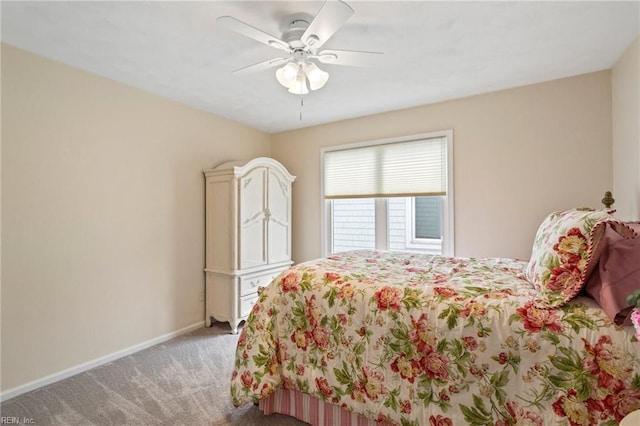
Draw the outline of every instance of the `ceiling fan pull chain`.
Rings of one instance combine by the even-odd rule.
[[[301,96],[300,101],[300,109],[299,120],[302,121],[302,109],[304,105],[304,100],[303,96]]]

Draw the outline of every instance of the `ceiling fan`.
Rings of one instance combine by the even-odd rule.
[[[217,19],[217,23],[228,29],[267,45],[285,52],[284,56],[274,58],[235,70],[237,74],[261,71],[284,64],[285,65],[276,71],[276,78],[278,82],[288,89],[290,93],[303,95],[308,93],[307,81],[311,90],[316,90],[322,88],[328,80],[330,74],[320,69],[313,60],[326,64],[364,66],[369,65],[383,53],[375,52],[320,49],[354,13],[353,9],[343,1],[327,0],[310,23],[301,19],[292,20],[280,38],[271,35],[231,16],[222,16]]]

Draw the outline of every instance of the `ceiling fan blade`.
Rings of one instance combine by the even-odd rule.
[[[383,54],[382,52],[350,51],[344,50],[324,50],[314,55],[310,56],[311,58],[315,58],[319,61],[326,64],[348,65],[353,66],[375,66],[379,64]]]
[[[272,47],[288,51],[291,51],[289,45],[285,42],[273,36],[239,20],[230,16],[224,16],[217,18],[217,23],[225,28]]]
[[[271,68],[277,66],[286,62],[290,59],[290,56],[287,57],[275,58],[265,61],[260,62],[249,66],[238,69],[233,71],[234,74],[239,74],[239,75],[252,73],[257,72]]]
[[[302,36],[301,41],[308,47],[315,50],[321,47],[354,13],[353,9],[347,4],[341,1],[337,1],[327,0],[323,5],[320,10]]]

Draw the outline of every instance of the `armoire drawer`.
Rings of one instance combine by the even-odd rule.
[[[277,276],[277,272],[269,271],[271,272],[259,275],[240,277],[240,297],[245,296],[257,293],[259,287],[265,287]]]

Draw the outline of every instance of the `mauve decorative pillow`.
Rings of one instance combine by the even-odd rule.
[[[625,239],[611,229],[607,229],[602,242],[603,249],[597,266],[587,280],[584,290],[598,303],[613,322],[619,325],[623,324],[630,325],[630,314],[632,309],[626,301],[627,296],[640,288],[640,237]],[[634,223],[626,222],[627,226],[634,230],[636,234],[640,236],[640,222]]]
[[[543,221],[538,230],[533,244],[532,255],[525,273],[526,277],[538,291],[533,304],[540,308],[549,308],[561,306],[576,296],[584,286],[586,279],[595,267],[602,249],[601,241],[607,226],[627,239],[635,235],[631,229],[611,216],[612,210],[574,209],[565,211],[552,213]]]

